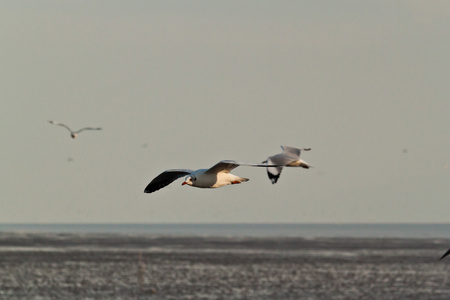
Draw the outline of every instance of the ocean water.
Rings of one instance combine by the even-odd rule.
[[[72,299],[216,299],[251,300],[322,299],[450,299],[450,257],[438,260],[450,247],[450,224],[198,224],[0,224],[0,299]]]
[[[332,224],[310,224],[305,224],[0,224],[0,232],[72,233],[105,233],[128,234],[140,234],[170,236],[217,236],[224,237],[228,236],[245,237],[303,237],[307,238],[320,237],[342,237],[365,238],[450,238],[450,223],[446,224]]]

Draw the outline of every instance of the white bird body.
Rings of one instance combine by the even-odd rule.
[[[152,193],[168,185],[180,177],[186,176],[185,181],[181,184],[199,188],[217,188],[228,185],[237,184],[248,181],[250,180],[247,178],[240,177],[230,173],[231,170],[239,166],[268,167],[268,164],[259,164],[239,162],[231,160],[223,160],[212,167],[208,169],[199,169],[194,171],[186,169],[173,169],[167,170],[155,177],[147,186],[144,191],[146,193]]]
[[[309,151],[311,148],[305,148],[301,149],[292,147],[285,146],[281,146],[283,152],[269,157],[262,163],[266,163],[270,165],[280,165],[275,167],[267,167],[267,174],[273,185],[277,182],[280,176],[283,167],[301,167],[307,169],[311,167],[308,163],[300,159],[300,155],[301,151]]]
[[[200,169],[191,173],[189,177],[184,181],[182,185],[186,184],[189,185],[200,188],[216,188],[232,184],[236,184],[247,181],[250,179],[240,177],[230,173],[228,170],[220,171],[216,173],[212,172],[208,172],[209,169]]]
[[[103,128],[95,127],[97,128],[91,127],[85,127],[80,129],[76,131],[71,130],[68,126],[62,123],[60,123],[53,121],[49,121],[49,123],[55,125],[60,126],[65,128],[69,131],[72,138],[75,139],[78,135],[81,132],[85,130],[100,130]]]

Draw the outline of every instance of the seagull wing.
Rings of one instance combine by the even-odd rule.
[[[290,156],[294,156],[298,158],[299,157],[302,150],[305,151],[309,151],[312,149],[310,148],[303,148],[301,149],[293,147],[286,146],[282,146],[280,147],[284,150],[283,151],[282,153]]]
[[[229,173],[230,171],[239,166],[263,167],[266,167],[271,166],[265,163],[258,164],[254,163],[240,162],[232,160],[223,160],[218,163],[206,171],[205,172],[205,173],[214,174],[221,172]]]
[[[269,164],[273,164],[278,165],[285,166],[289,164],[298,160],[299,158],[298,156],[288,155],[284,153],[279,153],[281,154],[278,154],[271,156],[267,159],[268,163]]]
[[[168,185],[177,179],[184,176],[191,174],[194,170],[182,169],[169,169],[171,170],[167,170],[160,174],[151,181],[147,186],[144,191],[144,193],[151,193],[156,191]]]
[[[275,184],[278,180],[282,171],[283,167],[282,166],[278,166],[276,167],[267,167],[267,172],[268,176],[272,183],[273,184]],[[286,157],[281,154],[275,156],[267,158],[267,164],[271,165],[275,163],[276,162],[281,165],[286,165]],[[279,157],[280,159],[277,158]]]
[[[284,154],[289,155],[293,155],[299,157],[300,155],[301,150],[297,148],[293,147],[285,146],[281,146],[282,149]]]
[[[86,130],[99,130],[103,129],[99,127],[93,128],[95,127],[87,127],[80,129],[77,131],[73,133],[79,133]]]
[[[450,248],[448,251],[441,256],[440,260],[441,260],[446,257],[446,256],[450,254]]]
[[[72,133],[72,131],[67,125],[60,123],[52,121],[49,121],[49,123],[55,125],[60,126],[65,128]]]

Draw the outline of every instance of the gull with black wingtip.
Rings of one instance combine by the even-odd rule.
[[[180,177],[186,176],[185,181],[181,184],[199,188],[218,188],[223,186],[237,184],[248,181],[250,179],[237,176],[229,172],[239,166],[264,167],[268,167],[268,164],[260,164],[240,162],[232,160],[223,160],[208,169],[191,170],[187,169],[170,169],[163,172],[153,179],[147,186],[144,191],[146,193],[152,193],[168,185]]]
[[[283,152],[269,157],[262,163],[266,163],[270,165],[279,165],[274,167],[267,167],[267,174],[273,185],[277,182],[280,176],[283,167],[300,167],[308,169],[312,166],[299,158],[301,151],[308,151],[312,148],[303,148],[301,149],[293,147],[285,146],[281,146]]]

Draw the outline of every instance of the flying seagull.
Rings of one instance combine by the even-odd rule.
[[[103,128],[95,127],[97,128],[91,127],[85,127],[80,129],[76,131],[72,131],[67,125],[60,123],[58,123],[53,121],[49,121],[49,123],[54,125],[61,126],[65,128],[69,131],[72,138],[75,139],[79,133],[85,130],[100,130]]]
[[[187,185],[199,188],[218,188],[227,185],[238,184],[250,180],[247,178],[243,178],[232,174],[229,172],[239,166],[265,167],[269,164],[260,164],[240,162],[232,160],[223,160],[208,169],[191,170],[189,169],[170,169],[163,172],[153,179],[147,186],[144,191],[146,193],[152,193],[168,185],[180,177],[186,176],[185,180],[181,185]]]
[[[266,159],[263,163],[266,163],[270,165],[279,165],[274,167],[267,167],[267,174],[273,185],[277,182],[280,176],[283,166],[290,167],[302,167],[307,169],[311,167],[309,164],[299,158],[301,150],[308,151],[312,148],[302,148],[302,149],[291,147],[285,146],[281,146],[282,150],[282,153],[271,156]]]
[[[441,256],[440,260],[441,260],[450,254],[450,248],[448,251]]]

